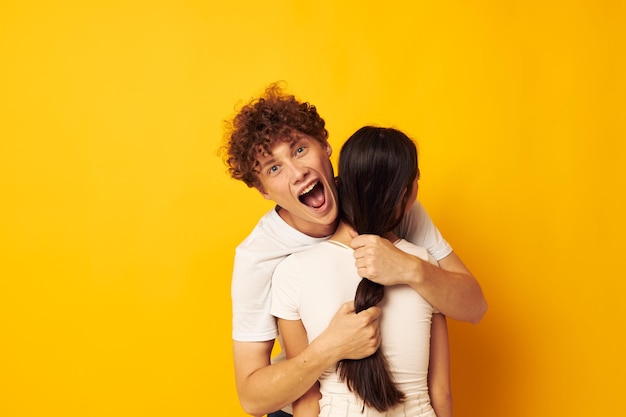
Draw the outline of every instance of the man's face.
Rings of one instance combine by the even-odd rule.
[[[261,184],[258,188],[264,197],[277,203],[282,209],[278,212],[284,220],[293,227],[306,234],[315,237],[323,237],[332,234],[335,230],[338,213],[337,197],[332,166],[329,158],[333,150],[328,143],[322,144],[315,139],[307,135],[300,133],[289,142],[277,141],[272,148],[270,154],[260,153],[257,159],[260,164],[260,171],[257,176]]]

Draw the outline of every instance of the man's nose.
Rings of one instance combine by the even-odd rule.
[[[292,175],[292,179],[293,183],[297,183],[305,179],[309,171],[309,169],[306,165],[298,163],[299,162],[295,162],[291,164],[290,168]]]

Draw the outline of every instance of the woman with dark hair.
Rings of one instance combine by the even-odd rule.
[[[435,264],[436,262],[425,249],[398,238],[393,231],[416,200],[419,174],[417,152],[414,142],[403,133],[395,129],[365,126],[354,133],[343,146],[339,159],[339,185],[340,223],[330,240],[289,256],[275,270],[272,283],[272,314],[276,316],[287,357],[295,356],[327,326],[338,306],[354,296],[356,313],[378,303],[383,309],[381,321],[382,346],[374,355],[360,360],[344,360],[322,374],[317,385],[294,404],[294,416],[428,416],[446,417],[452,415],[449,376],[449,359],[446,320],[428,302],[406,284],[384,287],[358,275],[349,244],[355,234],[377,234],[387,239],[400,249]]]

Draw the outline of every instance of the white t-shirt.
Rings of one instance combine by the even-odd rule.
[[[287,224],[274,209],[262,217],[251,233],[236,249],[231,289],[233,319],[232,338],[237,341],[258,342],[272,340],[279,336],[275,319],[270,313],[271,301],[271,286],[272,276],[277,265],[289,255],[303,250],[314,244],[327,240],[327,238],[313,238],[298,231]],[[396,235],[426,249],[438,261],[453,252],[451,246],[445,241],[418,200],[396,230]]]
[[[354,299],[356,289],[361,279],[354,265],[353,250],[346,245],[330,240],[290,256],[277,266],[273,276],[271,313],[277,317],[289,320],[302,320],[310,343],[325,330],[333,316],[343,303]],[[406,395],[407,399],[398,410],[388,410],[387,416],[403,415],[406,409],[418,410],[422,413],[430,412],[427,381],[430,345],[430,332],[433,307],[408,285],[386,286],[384,297],[380,305],[383,310],[380,326],[382,341],[381,349],[387,359],[399,389]],[[320,416],[360,416],[363,404],[361,399],[354,395],[340,379],[334,364],[324,372],[319,379],[322,398]],[[394,244],[400,249],[435,264],[438,264],[425,248],[416,246],[404,240],[400,240]]]

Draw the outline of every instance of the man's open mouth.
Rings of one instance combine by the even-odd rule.
[[[318,181],[303,191],[303,193],[299,196],[299,200],[304,204],[308,206],[316,209],[321,207],[325,202],[324,187],[322,183]]]

